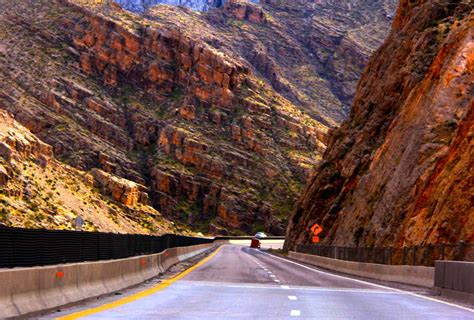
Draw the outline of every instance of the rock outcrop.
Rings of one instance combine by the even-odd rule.
[[[148,194],[141,190],[146,190],[146,187],[129,180],[114,176],[110,174],[99,169],[92,169],[91,174],[94,178],[94,184],[103,189],[105,194],[109,194],[114,200],[128,206],[134,206],[140,203],[146,205],[148,201]]]
[[[220,8],[211,10],[207,13],[198,13],[181,7],[165,6],[156,6],[149,9],[145,16],[151,19],[175,26],[194,39],[198,39],[228,56],[238,56],[242,62],[271,85],[279,93],[316,119],[330,126],[337,126],[347,115],[357,82],[370,56],[382,43],[388,32],[396,6],[396,0],[388,0],[369,2],[364,0],[346,1],[263,1],[259,4],[253,4],[248,1],[228,1]]]
[[[24,130],[9,116],[3,111],[0,114],[0,155],[3,159],[5,161],[10,164],[29,159],[33,159],[45,167],[48,163],[52,155],[52,148]]]
[[[7,112],[0,110],[0,224],[11,226],[33,228],[64,229],[74,229],[73,220],[79,216],[85,221],[84,230],[93,231],[144,233],[187,232],[185,228],[179,230],[152,208],[146,205],[146,195],[136,183],[114,177],[98,170],[92,171],[98,183],[105,188],[112,198],[101,196],[94,187],[92,174],[79,171],[56,160],[53,154],[51,146],[43,142],[21,125]]]
[[[282,235],[290,206],[312,166],[316,164],[326,144],[328,128],[276,92],[256,75],[247,62],[238,55],[216,48],[205,41],[190,28],[184,29],[153,16],[135,15],[105,1],[90,3],[60,0],[37,7],[26,1],[14,3],[2,16],[2,37],[15,44],[0,57],[3,82],[0,87],[0,108],[7,110],[40,139],[51,145],[59,160],[85,172],[92,170],[96,179],[88,178],[87,183],[92,185],[123,206],[140,206],[146,189],[149,196],[148,203],[168,217],[183,222],[198,231],[220,230],[224,233],[252,232],[258,229]],[[244,19],[242,23],[256,24]]]
[[[340,245],[385,246],[405,246],[439,243],[456,243],[461,240],[472,242],[474,238],[473,168],[474,160],[472,135],[474,131],[473,76],[474,49],[473,34],[474,20],[472,3],[468,1],[404,1],[400,3],[390,36],[370,61],[360,82],[350,116],[333,134],[321,164],[300,198],[289,224],[286,247],[291,248],[297,243],[306,243],[310,241],[308,228],[315,223],[321,224],[325,230],[322,236],[324,242]]]
[[[357,28],[369,25],[375,30],[385,30],[390,20],[384,13],[390,11],[389,0],[370,5],[363,1],[354,1],[364,19],[355,17],[351,7],[330,1],[304,4],[297,1],[258,5],[237,1],[227,1],[222,8],[198,13],[183,7],[169,6],[152,7],[143,14],[131,13],[112,1],[90,1],[60,0],[43,3],[7,0],[1,13],[0,74],[0,108],[7,110],[37,137],[52,147],[59,161],[84,172],[95,171],[97,188],[127,213],[128,207],[141,207],[145,189],[149,196],[148,203],[168,218],[179,221],[199,232],[248,233],[260,230],[282,235],[292,205],[313,167],[318,163],[326,147],[329,127],[339,124],[346,112],[345,103],[333,85],[330,58],[346,53],[345,57],[358,56],[353,51],[365,57],[380,43],[384,32],[375,33],[365,47],[364,40],[350,36]],[[316,36],[311,48],[306,35],[323,26],[337,32],[337,37],[348,39],[342,47],[339,42],[319,41],[332,48],[326,57],[316,59]],[[309,23],[330,15],[331,10],[345,17],[341,23]],[[358,75],[364,59],[353,60],[343,59],[353,67],[351,74]],[[87,174],[86,184],[92,188],[94,180]]]
[[[240,20],[245,20],[253,23],[262,24],[266,23],[267,21],[266,15],[264,11],[260,6],[254,5],[247,1],[237,0],[230,0],[225,3],[220,11],[224,13],[228,18]]]
[[[196,43],[177,29],[162,27],[149,27],[140,24],[136,25],[135,21],[122,20],[121,24],[111,24],[112,20],[96,14],[81,7],[75,7],[87,13],[82,20],[73,22],[70,27],[75,29],[73,40],[75,48],[80,54],[81,67],[86,74],[97,73],[102,75],[106,85],[116,87],[121,78],[125,78],[129,81],[140,83],[144,90],[155,95],[157,100],[162,100],[167,96],[171,95],[177,86],[183,86],[191,94],[202,102],[220,105],[224,107],[229,105],[233,97],[233,91],[239,88],[242,76],[248,73],[248,69],[242,65],[223,56],[213,48],[204,43]],[[117,15],[122,12],[118,8]]]

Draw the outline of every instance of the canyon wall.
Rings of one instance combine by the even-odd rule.
[[[114,201],[126,206],[150,204],[169,219],[183,223],[197,231],[213,233],[240,233],[261,230],[282,235],[290,207],[311,167],[315,165],[325,147],[328,128],[287,100],[258,78],[242,58],[218,50],[194,35],[194,30],[182,29],[168,23],[136,15],[107,2],[56,1],[36,5],[25,2],[11,2],[11,9],[3,11],[2,19],[1,68],[3,80],[0,84],[0,108],[8,111],[37,137],[52,147],[59,161],[91,174],[95,179],[93,186]]]
[[[256,74],[271,85],[273,89],[317,120],[329,126],[338,126],[346,117],[355,91],[355,87],[370,56],[382,43],[388,33],[396,6],[396,0],[368,1],[363,0],[341,1],[263,1],[257,5],[249,1],[229,0],[220,8],[211,10],[203,14],[182,7],[170,6],[153,6],[144,14],[147,18],[177,27],[193,39],[198,39],[218,51],[230,56],[236,56]]]
[[[0,110],[0,225],[31,228],[62,229],[74,229],[76,218],[82,221],[81,230],[94,231],[163,234],[161,233],[179,232],[188,233],[186,228],[179,229],[165,219],[155,209],[145,204],[146,192],[137,190],[133,182],[103,173],[99,175],[77,170],[58,161],[53,154],[53,148],[39,139],[19,123],[7,112]],[[103,192],[95,187],[100,186],[108,186]],[[113,202],[106,196],[112,192]]]
[[[349,5],[334,1],[299,1],[265,2],[258,6],[247,1],[226,1],[221,7],[205,12],[197,12],[181,6],[155,6],[141,14],[125,10],[116,2],[104,0],[93,1],[65,0],[31,2],[7,0],[2,2],[0,39],[0,108],[6,110],[40,140],[51,146],[58,161],[88,174],[93,180],[90,187],[113,203],[125,207],[150,205],[168,219],[204,233],[238,234],[264,231],[275,234],[283,234],[292,205],[313,168],[319,162],[328,142],[327,130],[341,122],[347,112],[348,99],[353,95],[353,85],[369,55],[381,42],[391,20],[392,0],[385,0],[372,4],[361,0],[351,1]]]
[[[472,194],[474,187],[473,121],[474,107],[473,67],[474,55],[472,2],[467,1],[415,1],[401,0],[390,36],[371,59],[358,86],[350,117],[331,136],[331,141],[321,163],[299,200],[289,223],[286,248],[292,248],[297,243],[310,243],[310,226],[317,222],[325,229],[321,235],[324,243],[351,246],[397,246],[436,243],[456,243],[461,240],[474,242],[474,201]]]

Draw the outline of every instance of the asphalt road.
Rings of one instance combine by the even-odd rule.
[[[214,257],[168,287],[142,298],[114,308],[89,315],[86,319],[292,319],[397,319],[474,319],[474,310],[456,306],[411,293],[333,274],[285,260],[242,245],[224,245]]]

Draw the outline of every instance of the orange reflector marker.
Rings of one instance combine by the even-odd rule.
[[[60,271],[57,271],[56,274],[56,278],[60,279],[64,277],[64,272]]]

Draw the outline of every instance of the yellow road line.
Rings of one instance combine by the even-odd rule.
[[[165,280],[159,284],[151,288],[142,291],[124,298],[111,302],[97,307],[85,310],[61,317],[55,319],[59,320],[71,320],[76,319],[94,314],[100,312],[112,309],[137,300],[146,297],[166,288],[168,286],[184,277],[191,272],[211,259],[218,253],[221,248],[220,247],[210,255],[193,266],[171,278]]]

